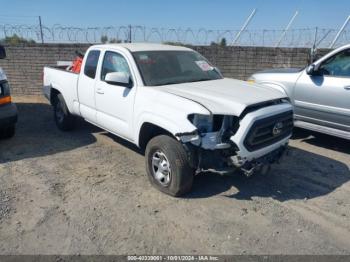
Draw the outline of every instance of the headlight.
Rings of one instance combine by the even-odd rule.
[[[247,79],[247,82],[250,83],[255,83],[256,82],[254,78],[250,77],[252,78]]]
[[[207,133],[212,132],[213,122],[213,115],[206,115],[196,114],[192,114],[188,116],[188,118],[193,125],[198,129],[199,133]]]

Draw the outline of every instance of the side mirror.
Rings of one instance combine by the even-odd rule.
[[[114,72],[110,73],[107,73],[105,79],[105,81],[109,84],[115,85],[119,85],[131,88],[132,86],[132,82],[130,77],[129,74],[128,74],[124,72]]]
[[[309,75],[314,75],[315,70],[315,66],[316,65],[313,64],[309,65],[306,69],[306,73]]]
[[[306,69],[306,73],[311,76],[322,75],[318,70],[319,69],[317,69],[315,64],[313,64],[309,65]]]
[[[6,52],[4,47],[2,46],[0,46],[0,59],[5,59],[6,57]]]

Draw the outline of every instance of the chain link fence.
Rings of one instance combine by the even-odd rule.
[[[56,25],[51,27],[31,25],[16,25],[4,24],[0,26],[0,39],[4,39],[15,35],[23,40],[34,41],[38,43],[89,43],[114,42],[168,42],[179,43],[189,45],[209,45],[215,43],[219,43],[224,41],[226,45],[233,45],[234,40],[240,30],[222,30],[183,28],[159,28],[139,26],[121,26],[93,27],[85,28]],[[308,47],[327,48],[331,44],[337,33],[338,29],[312,28],[306,28],[304,29],[291,29],[287,31],[279,46],[282,47]],[[245,30],[241,32],[240,37],[234,44],[238,46],[257,46],[272,47],[276,45],[284,32],[283,30]],[[348,43],[350,39],[350,31],[344,30],[336,42],[335,47]]]

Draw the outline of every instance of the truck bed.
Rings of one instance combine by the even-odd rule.
[[[44,87],[44,94],[46,98],[50,100],[50,94],[52,89],[58,90],[64,96],[68,109],[72,112],[76,111],[73,107],[74,101],[78,100],[77,86],[79,77],[79,74],[78,74],[65,70],[66,66],[57,66],[53,67],[44,67],[44,77],[43,81]]]

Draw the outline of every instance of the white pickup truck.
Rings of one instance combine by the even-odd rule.
[[[145,150],[146,166],[149,179],[154,186],[165,193],[175,196],[181,195],[189,191],[195,174],[202,171],[212,171],[224,173],[239,169],[249,176],[256,170],[263,170],[281,157],[287,146],[293,127],[293,116],[292,107],[286,95],[272,88],[236,80],[223,78],[219,71],[198,53],[188,48],[156,44],[136,44],[125,44],[96,45],[89,48],[83,60],[80,74],[72,73],[61,68],[44,67],[44,94],[54,107],[54,116],[58,128],[65,131],[73,128],[74,116],[81,116],[87,121],[131,142]]]

